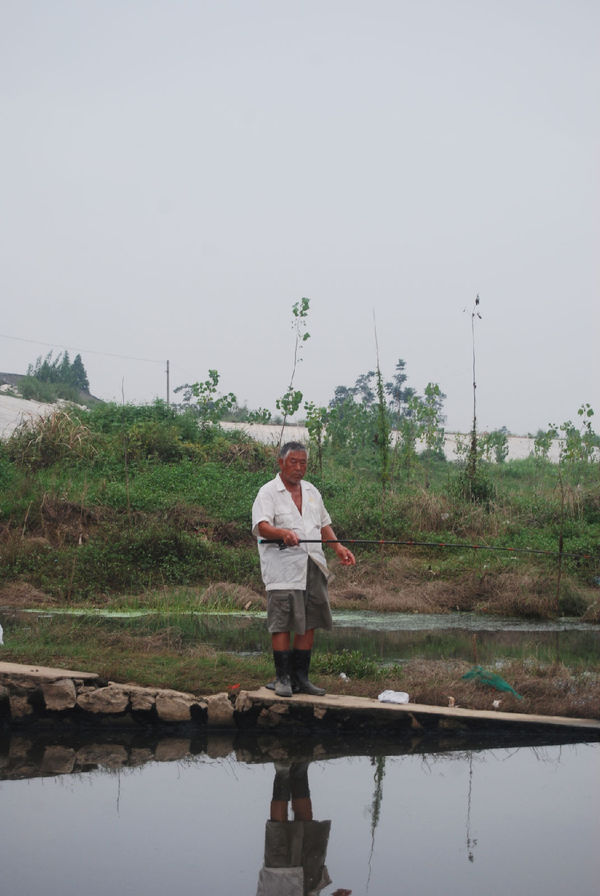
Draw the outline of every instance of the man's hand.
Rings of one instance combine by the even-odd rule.
[[[299,543],[299,539],[297,534],[292,530],[281,529],[283,543],[287,546],[297,546]]]
[[[287,547],[299,545],[299,538],[295,531],[291,529],[281,528],[273,526],[265,521],[261,521],[258,525],[259,537],[272,541],[281,541]]]
[[[334,547],[336,553],[342,565],[352,566],[356,564],[356,560],[355,557],[351,551],[340,544],[336,544]]]
[[[330,543],[338,558],[342,565],[349,566],[355,565],[356,561],[353,553],[337,540],[337,538],[333,529],[330,525],[328,525],[321,528],[321,536],[323,541]]]

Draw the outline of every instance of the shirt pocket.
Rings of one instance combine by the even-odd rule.
[[[313,499],[306,502],[304,510],[304,517],[306,521],[312,528],[320,530],[322,526],[320,508],[320,504]]]
[[[291,512],[277,512],[275,515],[275,523],[274,523],[276,527],[292,529],[294,528],[294,520],[293,516]]]

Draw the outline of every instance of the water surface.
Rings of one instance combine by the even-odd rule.
[[[370,611],[333,612],[334,627],[331,632],[319,631],[314,651],[358,650],[365,656],[385,664],[402,662],[411,658],[442,659],[455,658],[477,663],[529,658],[546,662],[564,662],[572,666],[585,668],[597,665],[600,654],[600,626],[566,618],[544,621],[482,616],[470,613],[431,614],[381,613]],[[50,624],[52,619],[67,615],[92,618],[111,627],[127,627],[146,631],[163,630],[168,626],[176,628],[185,642],[194,643],[201,641],[221,650],[248,654],[264,652],[268,644],[265,613],[244,613],[117,611],[30,611]]]
[[[60,775],[49,772],[60,748],[68,755],[69,745],[38,747],[28,756],[30,776],[6,780],[25,744],[18,737],[0,751],[5,779],[0,781],[0,863],[3,893],[12,896],[104,896],[109,893],[161,896],[166,893],[255,894],[265,862],[265,837],[270,815],[286,806],[290,822],[294,817],[291,799],[302,818],[311,809],[314,821],[329,822],[318,827],[323,856],[315,858],[325,894],[430,894],[554,896],[568,889],[580,896],[595,895],[600,872],[598,802],[600,786],[600,743],[497,746],[448,752],[435,749],[411,754],[409,744],[335,745],[313,742],[287,745],[265,737],[248,742],[213,739],[202,750],[185,741],[166,741],[153,748],[152,760],[142,740],[124,750],[120,744],[73,744],[72,751],[87,749],[88,769]],[[288,796],[285,781],[290,774],[295,781]],[[287,823],[276,822],[276,832]]]

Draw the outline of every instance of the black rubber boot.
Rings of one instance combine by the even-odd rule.
[[[292,676],[295,684],[297,684],[300,692],[315,696],[322,696],[326,693],[325,689],[316,686],[311,683],[308,677],[311,658],[311,650],[302,650],[294,648],[293,652],[292,663]]]
[[[274,679],[265,684],[266,688],[274,691],[276,684],[276,679]],[[299,693],[299,687],[297,683],[292,678],[292,689],[293,693]]]
[[[275,651],[274,649],[273,654],[276,676],[275,687],[274,689],[277,696],[284,697],[292,697],[292,690],[290,673],[291,659],[291,651]]]

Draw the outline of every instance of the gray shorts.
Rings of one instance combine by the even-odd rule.
[[[305,890],[312,889],[320,881],[323,874],[331,825],[330,821],[295,821],[279,822],[270,821],[266,822],[264,863],[266,868],[294,868],[303,867],[305,882],[310,885]]]
[[[307,576],[307,586],[305,590],[293,589],[269,590],[267,594],[267,615],[268,631],[272,634],[293,631],[299,635],[316,628],[331,630],[333,625],[329,601],[326,577],[320,568],[309,558]]]

